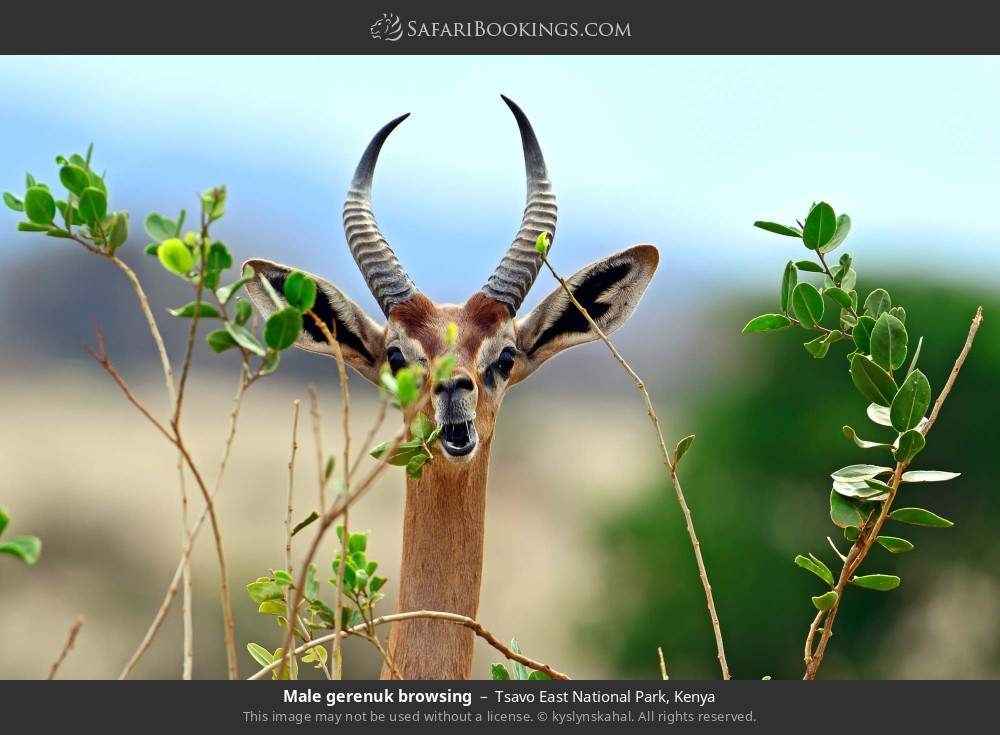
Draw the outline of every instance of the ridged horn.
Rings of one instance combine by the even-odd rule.
[[[519,106],[505,96],[501,95],[516,119],[521,135],[527,182],[527,201],[519,230],[513,242],[497,268],[481,290],[489,296],[507,305],[513,315],[518,310],[536,278],[541,265],[541,257],[535,250],[536,239],[542,231],[547,232],[550,238],[554,238],[557,218],[556,200],[548,176],[543,156],[535,134],[526,116]]]
[[[416,294],[417,289],[380,231],[372,209],[371,200],[372,178],[380,151],[389,134],[410,114],[406,113],[386,124],[373,138],[367,147],[356,169],[344,206],[343,217],[345,234],[352,254],[368,285],[386,317],[395,305],[409,299]]]

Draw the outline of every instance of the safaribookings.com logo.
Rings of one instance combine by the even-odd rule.
[[[477,20],[467,21],[450,21],[446,22],[410,20],[405,25],[395,13],[383,13],[381,17],[369,27],[372,39],[390,42],[397,41],[404,36],[408,38],[620,38],[631,38],[630,23],[623,21],[558,21],[498,22]]]

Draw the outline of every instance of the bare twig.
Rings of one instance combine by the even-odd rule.
[[[310,410],[318,475],[319,504],[320,514],[326,512],[326,504],[325,491],[328,479],[326,475],[326,465],[323,448],[322,429],[318,394],[315,386],[310,384],[307,388],[310,400]]]
[[[567,282],[555,271],[546,254],[542,252],[542,260],[562,287],[568,298],[607,347],[614,358],[633,381],[644,399],[649,417],[657,437],[663,463],[668,473],[684,517],[706,599],[707,605],[715,637],[718,658],[723,678],[727,680],[731,678],[730,670],[726,659],[721,628],[707,571],[702,555],[699,541],[696,534],[691,513],[686,501],[676,470],[676,463],[672,460],[661,430],[660,421],[655,411],[651,397],[643,381],[619,352],[586,309],[575,297]]]
[[[359,448],[353,464],[350,470],[349,476],[353,477],[360,465],[362,460],[366,457],[376,435],[384,422],[386,416],[389,403],[388,396],[382,396],[379,403],[378,413],[375,420],[365,438]]]
[[[288,464],[288,479],[286,525],[286,543],[285,547],[286,561],[286,570],[290,576],[293,572],[292,547],[292,526],[293,506],[294,472],[295,460],[298,447],[298,424],[300,408],[300,402],[297,398],[293,403],[294,408],[293,415],[291,449],[290,458]],[[294,628],[294,621],[297,616],[297,608],[291,608],[292,596],[291,588],[286,588],[286,607],[290,628]],[[288,647],[288,665],[291,666],[293,653]]]
[[[350,401],[346,368],[341,347],[328,325],[311,310],[305,312],[321,331],[334,353],[338,368],[339,381],[342,399],[342,410],[344,437],[343,469],[344,477],[344,497],[350,497],[350,432],[349,421]],[[341,560],[338,572],[337,596],[335,610],[335,628],[340,631],[343,606],[343,575],[346,564],[346,557],[348,530],[348,505],[344,505],[341,511],[344,517],[341,550]],[[304,562],[298,586],[295,590],[294,603],[289,609],[296,611],[303,598],[306,572],[331,521],[327,521],[328,514],[324,511],[319,531]],[[281,676],[292,659],[291,651],[294,643],[294,626],[289,625],[284,647],[289,652],[288,661],[282,664]],[[334,640],[333,649],[334,669],[338,679],[340,675],[339,659],[339,636]]]
[[[833,624],[843,598],[843,594],[854,573],[865,559],[887,518],[901,482],[902,475],[909,465],[909,461],[896,463],[889,486],[888,496],[883,502],[876,520],[865,523],[845,560],[835,588],[837,600],[827,614],[816,652],[812,654],[812,640],[815,635],[819,617],[814,622],[807,637],[804,680],[814,680],[822,663],[829,640],[832,635]],[[922,431],[925,436],[935,421],[968,355],[982,320],[982,307],[979,307],[972,321],[966,341],[958,357]]]
[[[669,679],[662,647],[657,647],[658,656],[661,675],[661,679],[665,681]]]
[[[191,552],[198,534],[209,514],[207,505],[192,527],[190,541],[182,550],[180,559],[163,601],[147,631],[133,655],[120,673],[119,678],[123,679],[128,676],[151,645],[171,608],[173,600],[181,583],[185,565],[189,563]],[[240,379],[230,414],[228,433],[215,484],[211,496],[214,501],[220,491],[235,437],[242,401],[250,382],[246,359],[244,358]]]
[[[77,637],[81,628],[84,623],[84,617],[78,616],[75,621],[70,630],[66,641],[61,652],[51,668],[47,678],[51,680],[55,679],[59,669],[74,645]]]
[[[453,613],[422,610],[381,616],[369,622],[362,623],[342,631],[317,638],[295,649],[294,654],[298,656],[317,646],[322,645],[334,639],[365,632],[368,625],[378,626],[399,621],[418,619],[431,619],[451,622],[468,628],[508,659],[522,664],[534,670],[542,672],[554,679],[569,680],[569,676],[554,669],[550,666],[515,652],[501,642],[488,630],[473,618]],[[255,680],[260,679],[283,663],[284,659],[273,662],[255,673],[248,679]]]

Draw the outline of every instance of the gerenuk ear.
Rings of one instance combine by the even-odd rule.
[[[346,363],[371,382],[379,385],[383,348],[384,330],[357,305],[332,284],[314,275],[308,274],[317,283],[317,299],[312,311],[325,323],[340,345]],[[248,295],[264,319],[286,304],[276,305],[258,279],[265,277],[279,297],[283,292],[285,280],[295,269],[263,259],[251,259],[243,265],[252,268],[256,277],[245,285]],[[303,332],[294,346],[307,351],[333,356],[335,352],[321,329],[310,317],[305,316]]]
[[[658,250],[652,245],[638,245],[595,262],[583,268],[566,281],[570,290],[605,334],[609,334],[621,326],[630,317],[650,282],[659,262]],[[525,356],[512,373],[511,383],[522,380],[555,354],[576,345],[596,340],[599,336],[559,286],[516,325],[518,346]]]

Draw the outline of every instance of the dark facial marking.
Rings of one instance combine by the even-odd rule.
[[[579,286],[573,292],[576,299],[584,306],[595,321],[599,321],[612,305],[596,301],[609,288],[613,286],[627,276],[631,268],[631,263],[622,262],[593,273]],[[567,302],[562,314],[542,333],[526,354],[530,357],[538,349],[553,338],[565,333],[583,333],[589,329],[589,324],[573,304]]]

